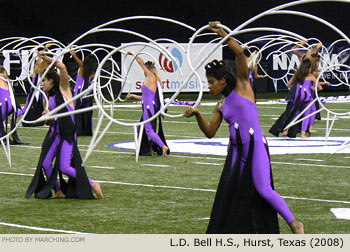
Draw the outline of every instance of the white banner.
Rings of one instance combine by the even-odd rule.
[[[176,60],[173,62],[169,59],[159,50],[157,50],[152,47],[146,47],[132,44],[124,49],[125,51],[130,50],[139,55],[143,60],[145,62],[149,60],[154,61],[164,85],[163,92],[175,92],[184,84],[183,92],[198,92],[200,89],[200,82],[202,82],[203,87],[203,91],[208,91],[208,86],[205,74],[204,65],[215,59],[222,60],[222,51],[221,47],[215,50],[201,66],[197,70],[199,77],[198,79],[195,74],[190,77],[191,71],[187,57],[188,52],[186,52],[188,44],[184,43],[179,44],[167,43],[158,43],[170,52],[169,53]],[[130,55],[126,57],[122,57],[122,66],[123,76],[127,78],[127,80],[123,89],[123,93],[132,92],[136,93],[141,92],[141,87],[145,77],[143,70],[134,59],[134,57]],[[196,68],[206,55],[213,50],[216,44],[198,43],[191,45],[190,52],[190,58],[193,68]]]

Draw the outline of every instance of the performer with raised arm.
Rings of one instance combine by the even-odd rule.
[[[95,192],[98,198],[103,198],[101,187],[99,182],[94,182],[88,178],[85,169],[82,165],[82,161],[77,144],[77,138],[74,123],[74,115],[69,116],[60,117],[50,121],[51,126],[44,140],[40,157],[35,174],[27,190],[26,197],[29,198],[34,192],[36,198],[50,198],[48,197],[58,198],[63,197],[63,194],[70,198],[90,199],[94,198],[93,191]],[[43,115],[48,113],[73,97],[70,85],[68,72],[65,65],[61,61],[56,61],[56,67],[61,71],[58,75],[54,70],[50,70],[45,76],[41,84],[43,91],[47,93],[49,97],[48,109],[44,110]],[[59,113],[63,113],[74,110],[74,104],[70,103],[61,109]],[[54,59],[46,55],[44,51],[38,53],[39,57],[51,63]],[[69,176],[68,184],[64,179],[62,174]],[[57,178],[58,173],[60,178],[60,182],[58,185]],[[54,168],[52,165],[55,158],[55,163]],[[46,176],[46,180],[43,174],[43,169]],[[54,188],[55,194],[51,195]]]
[[[311,46],[309,50],[305,53],[304,53],[297,49],[300,48],[306,44],[306,41],[301,41],[301,43],[296,45],[292,48],[292,52],[298,56],[300,61],[305,57],[309,59],[310,59],[311,65],[311,73],[317,78],[319,75],[319,67],[320,59],[319,50],[323,47],[322,43],[315,44]],[[309,134],[313,133],[317,132],[317,131],[313,129],[314,125],[315,119],[321,120],[321,114],[319,111],[318,113],[310,117],[309,124]],[[319,110],[320,104],[319,106],[319,102],[315,102],[310,108],[310,114],[315,112],[315,111]],[[311,97],[313,101],[316,97],[315,91],[315,87],[313,84],[311,87]],[[320,83],[320,81],[317,86],[317,91],[322,91],[323,89],[322,85],[326,84],[329,85],[329,83],[328,82],[324,82]]]
[[[322,44],[314,45],[305,55],[294,49],[301,46],[306,43],[305,42],[293,47],[293,52],[300,57],[300,65],[286,86],[290,89],[286,97],[287,103],[286,109],[271,127],[269,132],[277,137],[282,131],[284,136],[295,138],[298,132],[301,131],[301,138],[307,138],[306,132],[311,132],[315,116],[308,117],[298,124],[292,126],[288,129],[285,129],[309,104],[314,98],[314,83],[316,83],[316,78],[318,63],[314,61],[314,54]],[[305,117],[316,111],[315,103],[305,111],[302,116]],[[328,82],[318,82],[317,89],[322,91],[322,85],[329,84]]]
[[[253,89],[255,100],[256,102],[256,85],[254,85],[254,79],[261,79],[265,77],[266,76],[258,74],[258,63],[259,61],[257,56],[258,52],[259,51],[255,50],[247,57],[247,61],[249,73],[250,81],[252,89]],[[242,48],[245,49],[249,49],[247,48]]]
[[[133,99],[142,100],[142,107],[143,113],[141,117],[140,121],[144,121],[152,117],[156,113],[160,110],[160,101],[158,91],[157,81],[160,83],[162,88],[164,88],[162,81],[155,66],[154,62],[150,61],[144,63],[143,59],[136,55],[136,60],[144,72],[145,80],[141,88],[142,92],[142,96],[139,96],[131,94],[126,97],[126,99]],[[145,124],[145,132],[147,137],[143,137],[141,146],[140,155],[151,155],[152,151],[156,151],[159,155],[166,156],[170,153],[170,151],[166,143],[162,127],[161,121],[161,117],[159,117],[159,126],[158,135],[156,132],[156,127],[157,123],[156,118],[152,121]],[[133,52],[129,50],[128,54],[133,54]],[[149,142],[148,137],[150,140]]]
[[[36,90],[31,86],[28,94],[26,99],[26,103],[24,107],[17,111],[17,117],[22,116],[28,109],[28,112],[24,120],[31,121],[35,120],[42,116],[44,109],[44,103],[43,94],[38,90]],[[47,68],[50,62],[43,60],[39,57],[36,61],[32,78],[32,82],[34,86],[41,85],[37,82],[41,79],[42,75]],[[21,124],[25,127],[30,127],[43,126],[45,122],[29,123],[23,123]],[[43,50],[47,51],[48,48],[52,46],[50,43],[47,43]],[[34,95],[34,98],[30,107],[29,108],[29,103]]]
[[[92,54],[90,54],[82,61],[76,54],[73,49],[71,52],[73,58],[78,65],[79,69],[76,78],[76,83],[74,89],[74,97],[80,93],[85,90],[90,86],[96,70],[97,64],[96,60]],[[89,111],[81,113],[75,114],[75,122],[77,134],[79,136],[92,136],[93,126],[93,111]],[[81,97],[75,101],[75,109],[80,109],[84,108],[91,107],[93,102],[93,97]]]
[[[209,123],[198,109],[191,107],[185,111],[184,116],[188,117],[195,116],[201,131],[209,138],[214,137],[224,118],[229,125],[230,139],[228,153],[223,171],[218,186],[208,228],[206,233],[279,233],[279,228],[277,216],[277,212],[280,213],[290,227],[293,233],[304,234],[304,228],[302,222],[297,222],[284,200],[273,188],[272,176],[267,143],[266,139],[262,132],[259,121],[258,110],[254,102],[254,95],[250,83],[248,68],[242,47],[230,36],[227,41],[229,47],[236,55],[237,77],[232,73],[231,68],[223,61],[215,60],[209,63],[205,67],[210,92],[213,96],[224,95],[223,99],[217,103]],[[227,32],[219,26],[221,22],[209,22],[209,28],[222,37],[227,37]]]

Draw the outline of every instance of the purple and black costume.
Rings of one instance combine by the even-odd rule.
[[[6,135],[7,131],[8,116],[13,112],[13,102],[11,98],[10,92],[9,90],[0,88],[0,122],[1,120],[0,129],[0,136],[2,136]],[[4,124],[5,121],[5,126]]]
[[[311,89],[312,81],[305,80],[303,84],[298,83],[294,83],[292,87],[288,93],[286,97],[287,103],[286,109],[276,121],[269,131],[272,134],[278,137],[285,127],[295,118],[300,114],[311,100]],[[303,127],[302,131],[306,132],[308,127],[309,119],[305,119],[302,123],[302,127],[300,123],[293,126],[289,128],[287,136],[291,138],[295,138],[297,134],[301,129]],[[310,114],[310,107],[304,114],[304,116]]]
[[[162,146],[167,145],[166,142],[163,131],[162,126],[161,119],[161,115],[150,122],[146,123],[144,127],[145,127],[144,133],[142,139],[140,151],[140,155],[152,155],[152,149],[160,155],[162,155]],[[144,85],[142,85],[142,109],[143,113],[141,117],[140,121],[144,121],[152,117],[156,113],[160,110],[160,103],[158,91],[154,92],[148,88]],[[156,133],[157,123],[157,119],[159,119],[158,134]],[[170,152],[168,150],[168,155]]]
[[[52,189],[58,190],[59,189],[69,198],[94,199],[91,186],[92,182],[87,176],[85,169],[82,165],[82,160],[77,145],[76,135],[73,116],[67,116],[56,119],[54,125],[50,127],[49,131],[44,140],[40,157],[35,174],[29,187],[26,194],[26,198],[29,198],[34,192],[36,198],[48,198],[52,195],[51,193]],[[49,102],[49,109],[52,110],[64,102],[62,94],[58,91],[55,95],[50,97]],[[61,113],[74,110],[68,105],[60,111]],[[69,176],[68,184],[64,179],[62,173]],[[60,183],[58,186],[57,175],[59,173]],[[54,167],[52,167],[53,159],[56,158]],[[44,170],[47,180],[44,176],[43,172]]]
[[[34,94],[35,98],[33,100],[28,112],[24,120],[31,121],[33,121],[41,117],[44,110],[43,101],[43,95],[40,91],[35,91],[33,87],[30,87],[30,89],[26,99],[26,103],[24,107],[21,109],[17,111],[17,117],[18,117],[22,115],[26,112],[28,108],[29,102],[33,96]],[[32,124],[24,123],[24,122],[21,124],[25,127],[33,127],[40,126],[44,125],[44,122],[40,122]],[[36,77],[32,77],[32,81],[34,85],[37,85],[38,79],[41,77],[37,74]]]
[[[279,233],[279,228],[277,216],[277,211],[289,224],[293,221],[294,217],[283,199],[273,188],[272,176],[267,143],[266,139],[261,130],[259,121],[258,110],[254,103],[247,99],[239,95],[233,90],[225,99],[222,109],[222,116],[229,125],[230,140],[228,152],[224,167],[217,190],[208,228],[206,233]]]
[[[20,106],[16,100],[14,96],[10,85],[8,84],[9,89],[4,89],[0,88],[0,122],[1,120],[0,127],[0,136],[6,135],[8,131],[7,129],[8,121],[8,117],[11,113],[12,115],[12,119],[10,123],[11,125],[11,130],[13,130],[16,125],[16,109]],[[17,131],[14,131],[11,136],[10,143],[11,145],[22,144],[24,143],[18,138]],[[10,82],[6,79],[0,77],[0,79],[8,83]]]
[[[92,118],[93,112],[91,111],[87,111],[87,112],[75,114],[75,124],[78,137],[79,136],[92,136],[93,123]],[[76,83],[74,89],[74,96],[78,95],[80,93],[90,86],[91,82],[90,78],[87,86],[84,82],[84,78],[77,73]],[[80,97],[79,99],[75,100],[75,109],[80,109],[85,108],[93,106],[92,105],[93,98],[91,97],[84,98]]]
[[[310,124],[308,125],[313,126],[316,119],[319,120],[321,120],[321,113],[319,112],[310,117]],[[310,108],[310,114],[315,112],[319,110],[319,101],[316,101]],[[312,100],[316,99],[316,95],[315,90],[311,90],[311,94]]]

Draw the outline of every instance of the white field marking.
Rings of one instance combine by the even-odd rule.
[[[181,159],[186,158],[200,159],[213,160],[227,160],[224,158],[208,157],[189,156],[175,155],[169,155],[169,157],[172,157],[183,158]]]
[[[74,231],[64,230],[56,229],[46,228],[42,228],[33,226],[29,226],[16,224],[1,222],[0,221],[0,225],[13,227],[27,229],[35,230],[40,231],[58,232],[59,233],[76,234],[93,234],[91,233],[86,233]]]
[[[272,120],[276,120],[279,118],[277,117],[271,117]],[[327,118],[321,118],[321,121],[327,121]],[[336,121],[339,120],[340,117],[338,117],[334,120]]]
[[[276,107],[274,106],[263,106],[264,110],[265,108],[278,109],[285,109],[285,106]],[[258,104],[261,105],[265,105],[263,104]]]
[[[205,165],[212,165],[221,166],[224,164],[218,163],[212,163],[198,162],[193,162],[194,164]]]
[[[37,146],[25,145],[14,145],[10,147],[13,148],[17,148],[15,147],[24,148],[39,149],[41,149],[41,146]]]
[[[346,158],[350,158],[350,156],[346,156],[348,157],[343,157]]]
[[[115,167],[101,166],[87,166],[87,168],[91,168],[104,169],[111,169],[112,170],[113,169],[114,171]]]
[[[141,164],[139,165],[144,166],[159,167],[171,167],[168,165],[164,165],[150,164]]]
[[[338,108],[340,109],[336,108],[334,108],[330,110],[339,111],[350,111],[348,109],[344,109]]]
[[[350,220],[350,208],[330,208],[331,212],[335,215],[337,219],[345,219]]]
[[[185,124],[197,124],[197,122],[195,121],[180,121],[166,120],[162,120],[162,123],[170,123],[183,124],[187,123]],[[138,122],[138,120],[128,119],[116,119],[122,121],[134,122]]]
[[[282,198],[296,200],[300,200],[313,201],[324,202],[333,203],[337,203],[350,204],[350,201],[345,201],[333,200],[317,199],[308,198],[302,197],[283,196],[282,197]]]
[[[93,150],[95,151],[93,152],[102,153],[108,153],[121,154],[125,154],[129,155],[135,151],[122,152],[114,151],[113,151]],[[11,147],[13,147],[26,148],[38,149],[42,148],[38,146],[22,145],[15,145]],[[79,149],[80,152],[88,151],[84,149]]]
[[[350,137],[329,137],[328,141],[326,142],[324,137],[314,137],[306,139],[297,138],[295,139],[267,137],[270,153],[271,155],[300,154],[325,153],[330,154],[334,152],[346,141],[350,141]],[[196,155],[200,155],[204,156],[209,155],[221,156],[223,157],[227,156],[227,146],[229,142],[229,138],[223,138],[217,137],[219,138],[205,139],[207,138],[199,139],[169,139],[167,142],[169,147],[172,151],[172,153],[176,153]],[[135,150],[135,142],[128,142],[110,143],[107,147],[119,149]],[[339,151],[339,153],[350,153],[350,148]]]
[[[117,111],[122,112],[120,111],[124,112],[140,112],[141,114],[142,110],[126,109],[121,109]],[[212,114],[212,112],[200,112],[203,114]],[[185,109],[182,111],[185,111],[187,107],[186,106],[182,107]],[[176,114],[178,114],[174,111],[171,113]],[[99,118],[92,118],[97,120]]]
[[[184,158],[202,159],[211,160],[225,160],[224,158],[206,157],[191,156],[175,155],[169,155],[169,157]],[[134,150],[130,151],[121,152],[115,151],[94,150],[94,152],[101,153],[119,154],[129,155],[134,153]],[[27,146],[21,145],[15,145],[12,147],[28,148],[39,149],[42,147],[35,146],[25,145]],[[88,151],[84,149],[79,149],[80,152]]]
[[[350,127],[349,129],[344,129],[332,128],[333,131],[350,131]],[[318,127],[313,129],[320,130],[326,130],[326,128]],[[271,128],[271,126],[269,126],[261,125],[261,128]]]
[[[332,128],[333,131],[350,131],[350,129],[344,129]],[[322,130],[326,130],[326,128],[316,127],[318,128],[314,128],[317,130],[318,129]]]
[[[275,116],[277,120],[279,118],[277,117],[281,115],[276,115],[263,114],[259,114],[259,117],[271,117],[275,118]]]
[[[94,180],[97,182],[109,184],[125,185],[132,186],[137,186],[154,188],[171,189],[187,190],[192,191],[212,192],[216,192],[216,190],[214,189],[210,189],[190,188],[182,187],[170,186],[158,185],[146,184],[132,183],[122,182],[112,181]],[[287,199],[300,200],[317,201],[321,202],[340,203],[346,204],[350,204],[350,201],[327,200],[325,199],[316,199],[301,197],[285,196],[281,197]],[[9,175],[29,176],[33,176],[32,174],[14,173],[4,172],[0,172],[0,174]]]
[[[299,158],[295,160],[304,161],[312,161],[319,162],[323,162],[326,160],[316,159],[311,159]]]
[[[10,175],[25,176],[31,176],[32,178],[33,174],[27,174],[21,173],[7,172],[0,172],[0,174],[6,175]]]
[[[166,137],[171,137],[184,138],[201,139],[204,137],[192,136],[183,136],[177,135],[165,134]],[[132,132],[125,132],[111,131],[107,131],[106,134],[113,134],[130,135],[134,135],[134,133]],[[44,130],[47,130],[47,128],[37,128],[39,127],[35,128],[34,127],[30,129]],[[87,145],[77,145],[80,146],[89,146]],[[24,128],[30,128],[28,127],[21,127]],[[101,132],[103,131],[99,131],[99,133]],[[191,123],[190,121],[189,123]],[[223,126],[225,126],[224,124]]]
[[[337,168],[341,168],[350,169],[350,166],[343,166],[327,165],[311,164],[300,163],[296,163],[282,162],[277,162],[273,161],[275,162],[271,162],[271,164],[279,164],[294,165],[305,166],[322,167]]]
[[[203,137],[193,136],[181,136],[177,135],[165,134],[166,137],[172,137],[183,138],[187,139],[185,138],[199,139],[203,139]],[[105,133],[108,134],[115,134],[130,135],[134,135],[134,133],[132,132],[117,132],[109,131]],[[98,131],[101,132],[103,131]]]
[[[210,220],[210,217],[205,217],[203,218],[199,218],[199,220]]]
[[[31,129],[40,130],[44,130],[48,131],[49,128],[47,127],[28,127],[18,126],[18,128],[24,129],[28,129],[33,130]]]

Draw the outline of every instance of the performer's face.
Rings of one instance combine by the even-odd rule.
[[[217,95],[221,94],[227,84],[225,79],[223,78],[219,80],[216,79],[216,78],[209,76],[207,76],[207,80],[209,85],[209,91],[213,96],[217,96]]]
[[[47,92],[51,90],[51,89],[54,85],[54,83],[52,79],[50,79],[44,78],[41,83],[41,86],[44,92]]]

